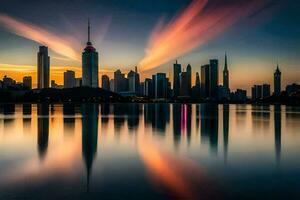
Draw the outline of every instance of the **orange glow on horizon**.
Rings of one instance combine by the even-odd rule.
[[[243,1],[229,5],[218,7],[208,7],[208,0],[194,0],[182,13],[165,26],[164,27],[161,19],[153,31],[150,37],[146,51],[145,57],[140,61],[139,65],[143,71],[150,70],[189,52],[196,48],[201,46],[225,31],[243,18],[248,16],[264,6],[269,0],[263,0]]]
[[[1,64],[0,62],[0,79],[1,79],[6,75],[11,78],[12,78],[18,82],[22,82],[24,76],[32,76],[32,79],[33,87],[36,87],[37,83],[37,67],[32,65],[21,65],[5,64]],[[66,70],[70,70],[75,71],[75,73],[76,77],[80,77],[82,76],[82,72],[81,67],[71,66],[51,66],[50,69],[50,80],[55,80],[57,84],[63,84],[63,74]],[[113,74],[113,70],[105,69],[101,68],[99,71],[99,80],[101,80],[101,76],[103,73],[111,75]]]

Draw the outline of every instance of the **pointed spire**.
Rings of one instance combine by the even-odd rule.
[[[227,60],[227,53],[225,51],[225,60],[224,71],[228,71]]]
[[[88,42],[90,42],[90,19],[88,19]]]
[[[135,73],[138,73],[137,68],[137,66],[135,66]]]
[[[176,60],[176,64],[178,64],[177,58]]]

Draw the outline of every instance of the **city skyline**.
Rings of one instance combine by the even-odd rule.
[[[230,57],[227,63],[230,67],[231,89],[244,88],[249,92],[252,84],[273,83],[271,72],[278,61],[282,71],[284,75],[282,81],[283,85],[299,82],[299,71],[298,66],[300,62],[296,55],[299,45],[294,35],[299,31],[296,25],[293,33],[280,32],[283,26],[291,26],[299,21],[299,17],[293,15],[293,10],[288,14],[286,9],[293,6],[297,8],[299,4],[288,1],[279,12],[276,8],[281,5],[283,1],[265,1],[266,5],[254,14],[235,24],[201,46],[175,57],[184,66],[191,63],[192,69],[192,79],[194,84],[196,72],[200,73],[200,67],[208,60],[216,57],[220,62],[220,66],[224,66],[223,57],[225,50]],[[94,46],[99,52],[101,59],[99,63],[99,78],[105,73],[112,77],[113,72],[119,69],[126,72],[138,65],[145,54],[143,53],[147,46],[148,37],[159,18],[158,16],[167,11],[166,24],[176,21],[183,15],[188,12],[190,7],[197,8],[195,4],[203,1],[176,1],[172,4],[169,2],[161,4],[154,2],[151,9],[147,8],[148,12],[157,14],[150,15],[152,23],[146,23],[148,28],[139,27],[137,22],[124,18],[127,23],[120,27],[114,16],[125,15],[130,11],[139,16],[142,12],[134,6],[143,6],[133,0],[132,4],[133,8],[129,8],[120,2],[115,6],[101,1],[97,7],[107,8],[107,13],[111,9],[116,9],[107,28],[108,33],[99,44],[99,27],[103,27],[98,21],[100,17],[91,12],[90,16],[83,14],[80,19],[76,18],[78,29],[70,34],[71,38],[79,34],[81,39],[75,54],[80,54],[86,36],[86,21],[89,16],[94,24],[93,29]],[[3,5],[5,9],[1,10],[0,34],[4,49],[0,49],[0,76],[7,75],[19,81],[25,76],[30,75],[33,79],[33,85],[37,85],[35,52],[38,45],[46,41],[32,42],[32,39],[16,36],[19,27],[8,26],[8,19],[13,19],[30,28],[38,31],[40,27],[49,26],[56,30],[62,28],[62,23],[69,20],[74,27],[74,11],[67,10],[66,20],[52,21],[56,16],[49,20],[45,21],[48,17],[39,12],[40,18],[33,20],[27,13],[26,9],[17,15],[10,3],[4,1]],[[51,80],[55,80],[59,84],[63,84],[63,71],[72,70],[76,72],[76,77],[81,77],[81,62],[57,54],[51,45],[48,45],[51,58]],[[153,74],[157,72],[170,72],[175,59],[171,59],[154,70],[146,71],[141,74],[141,79],[149,78]],[[133,34],[134,38],[140,42],[124,40],[136,27],[143,28],[141,35]],[[63,41],[66,39],[64,34],[55,34],[47,29],[46,33],[50,33]],[[133,48],[124,48],[123,43],[128,45],[139,46],[139,53]],[[261,16],[265,14],[268,16],[264,23],[260,22]],[[255,29],[257,33],[248,32],[247,25]],[[216,1],[216,8],[222,8],[223,3]],[[228,5],[236,6],[237,1],[228,1]],[[113,43],[113,50],[103,43]],[[121,13],[117,12],[124,6],[128,9]],[[122,34],[115,30],[123,27]],[[73,6],[79,6],[81,2],[75,2]],[[266,29],[276,30],[270,34]],[[222,77],[222,73],[219,69],[219,77]],[[288,18],[289,23],[282,23]],[[11,59],[12,55],[19,59]],[[115,40],[111,37],[116,37],[120,40]],[[15,46],[16,42],[19,44],[17,49]],[[282,39],[281,46],[277,45]],[[135,54],[132,57],[126,54]],[[143,69],[139,66],[139,72]],[[138,10],[134,13],[132,9]],[[33,6],[30,0],[29,5]],[[90,4],[85,5],[90,8]],[[273,37],[278,37],[275,41]],[[171,74],[170,79],[174,79]],[[146,8],[148,4],[142,7]]]

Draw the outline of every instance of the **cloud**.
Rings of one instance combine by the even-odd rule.
[[[144,58],[138,63],[142,70],[149,70],[157,67],[169,61],[187,53],[197,48],[211,40],[225,31],[230,27],[238,22],[242,19],[251,15],[263,8],[270,0],[257,0],[241,1],[233,0],[225,2],[226,3],[216,0],[193,0],[192,3],[170,22],[164,26],[162,19],[154,29],[149,39]]]
[[[76,43],[72,37],[52,32],[33,24],[26,22],[20,20],[9,16],[4,14],[0,14],[0,25],[1,25],[11,32],[17,35],[37,42],[48,47],[55,52],[61,55],[80,62],[81,58],[78,48],[81,44]]]

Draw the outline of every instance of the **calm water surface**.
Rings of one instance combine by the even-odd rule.
[[[2,104],[0,108],[0,199],[300,199],[300,108],[280,106],[225,105],[145,104],[57,104],[53,105],[41,104],[26,104],[22,105]]]

